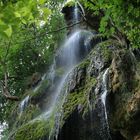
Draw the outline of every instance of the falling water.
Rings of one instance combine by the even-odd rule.
[[[49,120],[50,117],[52,117],[52,115],[61,116],[60,112],[57,112],[58,110],[60,111],[60,109],[65,98],[66,94],[67,93],[63,93],[64,87],[67,81],[69,75],[75,66],[89,53],[90,49],[90,39],[88,39],[94,36],[90,31],[82,30],[80,30],[78,26],[77,25],[75,31],[73,31],[69,37],[65,40],[64,44],[60,49],[56,55],[57,57],[55,58],[56,60],[52,66],[50,72],[49,77],[52,81],[53,86],[55,89],[49,94],[51,94],[51,98],[49,99],[49,103],[47,107],[46,106],[46,111],[40,116],[37,118],[40,119],[44,118],[48,120]],[[64,72],[63,73],[61,76],[61,77],[58,81],[60,82],[53,82],[55,78],[56,74],[56,69],[58,68],[62,68]],[[78,23],[79,17],[78,7],[76,3],[74,11],[74,21]],[[55,130],[55,135],[53,131],[52,133],[57,137],[57,136],[59,129],[59,121],[57,121],[55,125],[57,125],[57,130]],[[61,119],[59,118],[61,117],[56,117],[57,120]]]
[[[61,48],[59,52],[58,57],[57,57],[60,64],[59,64],[60,66],[58,67],[62,67],[64,71],[63,75],[61,77],[60,81],[55,83],[54,84],[55,89],[52,94],[51,100],[49,106],[48,106],[46,111],[43,116],[45,116],[47,118],[51,115],[52,111],[53,111],[61,92],[64,86],[66,80],[69,74],[72,70],[75,65],[80,62],[82,58],[81,57],[87,54],[85,54],[81,56],[82,50],[85,53],[89,52],[90,48],[89,50],[88,46],[84,46],[83,44],[86,44],[87,40],[90,36],[94,36],[93,35],[91,32],[83,30],[79,30],[70,35],[69,37],[65,42],[63,46]],[[53,64],[51,68],[51,74],[49,74],[49,79],[50,77],[53,81],[55,77],[55,74],[56,64]],[[83,39],[84,42],[80,45],[80,39]],[[84,38],[80,38],[83,36],[80,34],[84,34]]]
[[[85,16],[85,12],[83,7],[78,0],[77,3],[81,10],[81,12],[80,12],[82,16]]]
[[[63,65],[69,68],[72,67],[79,62],[82,58],[83,57],[90,51],[89,44],[86,42],[90,41],[89,38],[94,36],[93,35],[91,32],[84,30],[78,30],[76,31],[71,35],[69,37],[66,41],[61,50],[61,53],[60,60],[62,64]]]
[[[29,95],[25,97],[21,102],[19,107],[20,111],[20,115],[22,113],[27,106],[29,102],[30,97],[29,96]]]
[[[107,138],[104,139],[108,139],[106,140],[111,139],[109,127],[108,120],[107,112],[106,105],[106,99],[108,91],[107,86],[108,82],[108,78],[109,68],[107,69],[106,70],[103,75],[102,84],[102,88],[103,92],[101,96],[101,100],[103,105],[103,108],[104,116],[101,116],[103,120],[104,119],[106,120],[102,122],[105,128],[106,128]]]
[[[102,95],[101,94],[101,99],[104,107],[106,122],[107,120],[107,116],[106,105],[106,101],[107,91],[108,93],[107,88],[107,76],[109,69],[107,69],[103,75],[103,90],[104,88],[103,92],[104,91]]]
[[[56,85],[56,89],[55,90],[53,94],[52,92],[53,96],[50,103],[48,108],[44,114],[43,113],[43,118],[45,116],[46,119],[50,117],[52,114],[52,113],[56,106],[58,98],[60,95],[61,91],[63,87],[68,74],[70,73],[68,72],[69,73],[65,73],[62,78],[58,85]]]
[[[44,119],[44,118],[48,120],[54,115],[56,115],[52,118],[56,117],[55,120],[56,120],[55,124],[55,128],[50,132],[50,140],[54,135],[56,138],[59,132],[59,128],[60,124],[58,123],[60,122],[59,120],[61,116],[61,107],[64,101],[67,94],[66,95],[66,91],[63,91],[68,79],[69,75],[73,69],[75,65],[76,65],[88,54],[90,50],[89,46],[90,39],[88,39],[92,36],[93,38],[93,34],[91,32],[84,30],[78,30],[74,32],[65,40],[64,44],[60,49],[56,55],[57,57],[55,58],[56,60],[52,66],[51,67],[48,78],[52,81],[51,84],[53,84],[53,86],[54,90],[50,93],[51,95],[50,99],[49,100],[49,104],[47,104],[46,111],[35,119]],[[61,77],[58,81],[60,82],[52,82],[54,81],[56,74],[56,69],[58,68],[62,68],[64,72],[63,73],[61,76]],[[56,63],[60,62],[59,63],[59,64]]]
[[[52,85],[54,83],[55,73],[56,63],[54,58],[54,60],[53,63],[50,69],[48,76],[48,78],[51,82]]]
[[[79,19],[79,13],[78,15],[79,9],[77,3],[75,3],[74,12],[74,20],[72,20],[76,23],[78,23]]]

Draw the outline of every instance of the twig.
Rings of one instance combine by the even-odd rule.
[[[30,38],[26,40],[20,42],[16,42],[15,44],[19,44],[22,43],[33,40],[40,37],[51,33],[55,33],[65,29],[67,29],[74,26],[83,22],[84,21],[79,21],[79,22],[72,24],[68,26],[65,26],[61,28],[51,31],[47,32],[43,32],[43,33],[38,35],[35,37]]]

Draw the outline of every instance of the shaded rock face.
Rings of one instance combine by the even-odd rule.
[[[82,8],[79,4],[77,4],[78,10],[78,25],[80,28],[81,29],[95,29],[93,30],[98,31],[100,23],[101,17],[104,15],[93,15],[93,11],[92,13],[89,9],[83,9],[84,10],[86,11],[82,11]],[[67,25],[70,26],[68,30],[68,33],[69,35],[76,25],[77,22],[74,21],[74,17],[73,17],[75,10],[74,12],[75,8],[75,1],[74,4],[70,5],[67,4],[63,7],[61,12],[64,14],[64,17]],[[73,26],[70,25],[75,25]]]
[[[76,16],[78,16],[76,20],[74,18],[75,12],[74,14],[75,10],[75,5],[71,5],[73,6],[67,6],[63,7],[62,12],[64,15],[64,17],[66,21],[66,23],[69,27],[68,31],[68,35],[74,30],[77,25],[81,28],[79,29],[86,29],[87,27],[86,22],[85,24],[84,19],[81,13],[81,10],[79,6],[78,7],[78,15]]]
[[[140,126],[138,125],[140,122],[140,99],[139,86],[140,84],[138,63],[140,63],[135,61],[134,60],[131,53],[129,52],[120,51],[118,56],[115,56],[112,62],[111,67],[110,77],[111,79],[111,91],[109,99],[111,108],[110,115],[110,121],[111,127],[115,130],[119,130],[122,135],[127,139],[133,140],[134,139],[139,135],[140,130]]]

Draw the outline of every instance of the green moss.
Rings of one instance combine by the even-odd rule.
[[[106,48],[104,48],[104,50],[102,52],[105,62],[108,62],[112,60],[112,55],[111,50],[110,50]]]
[[[118,41],[112,39],[108,39],[110,40],[102,41],[102,42],[97,44],[98,46],[103,47],[111,46],[115,46],[116,49],[120,49],[123,48]],[[100,36],[100,35],[99,34],[99,36]]]
[[[38,99],[41,98],[46,92],[46,91],[50,86],[50,82],[48,80],[44,80],[41,84],[37,91],[33,92],[31,96],[31,98],[35,98],[33,99],[38,98]]]
[[[64,120],[67,119],[68,116],[76,109],[77,105],[82,104],[83,105],[85,103],[86,99],[84,96],[84,95],[81,91],[80,93],[74,92],[75,93],[70,93],[68,96],[66,101],[63,107],[64,109],[64,119],[63,117]]]
[[[50,128],[50,124],[45,120],[36,120],[34,121],[33,121],[24,125],[18,129],[15,135],[15,140],[43,140],[49,136]]]
[[[110,62],[112,59],[112,52],[109,48],[109,46],[103,46],[105,45],[99,47],[101,47],[101,54],[105,62]]]
[[[89,97],[91,92],[95,86],[97,82],[96,78],[90,76],[90,75],[87,71],[84,76],[85,76],[85,80],[84,83],[80,82],[78,86],[77,85],[75,90],[74,88],[74,92],[70,93],[67,95],[65,103],[63,105],[63,121],[61,123],[61,128],[62,126],[66,120],[74,111],[75,110],[76,110],[79,105],[81,105],[80,114],[83,118],[86,116],[89,111]],[[77,70],[80,70],[85,68],[87,69],[90,63],[90,59],[87,59],[85,60],[77,66]],[[94,96],[92,99],[93,100],[95,100]]]
[[[90,63],[89,59],[86,59],[86,60],[79,64],[78,67],[82,69],[83,68],[84,68],[88,67]]]
[[[118,48],[119,49],[123,46],[120,46],[120,45],[117,41],[113,40],[109,39],[111,40],[104,41],[100,43],[98,43],[96,47],[98,48],[99,46],[101,48],[100,52],[101,50],[101,54],[105,62],[110,62],[111,61],[113,56],[112,51],[110,48],[112,46],[113,47],[114,45],[116,50]]]
[[[36,105],[37,106],[35,106],[31,104],[29,105],[28,105],[26,109],[21,113],[23,114],[19,114],[19,115],[16,122],[16,127],[21,126],[23,124],[24,124],[38,116],[41,112],[40,108]]]
[[[85,80],[87,80],[85,85],[83,86],[85,87],[80,87],[75,91],[77,92],[70,93],[68,94],[67,99],[63,106],[64,110],[64,116],[63,118],[65,121],[76,108],[78,105],[82,105],[83,106],[83,110],[81,110],[82,112],[80,113],[84,114],[82,116],[86,115],[86,114],[88,111],[88,96],[90,92],[90,91],[92,88],[93,87],[96,85],[96,79],[92,77],[87,77],[87,79]]]

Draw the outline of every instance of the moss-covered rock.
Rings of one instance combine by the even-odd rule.
[[[68,94],[65,101],[63,105],[63,122],[65,122],[70,115],[76,110],[78,109],[78,110],[82,117],[83,116],[88,112],[89,98],[91,90],[95,87],[97,81],[95,77],[90,77],[89,73],[87,71],[88,67],[90,63],[90,60],[88,59],[86,59],[76,67],[73,71],[69,81],[68,80],[67,90]]]
[[[38,105],[35,105],[29,104],[26,108],[22,113],[19,113],[19,117],[18,115],[16,122],[16,127],[18,127],[30,121],[38,116],[41,112],[41,110]]]
[[[17,131],[15,135],[15,140],[47,140],[49,136],[50,128],[49,124],[50,125],[46,120],[34,120],[36,121],[32,121],[20,127]]]
[[[47,94],[46,95],[46,90],[47,92],[50,87],[51,87],[50,82],[48,79],[44,79],[46,80],[42,81],[38,87],[35,88],[37,88],[33,93],[32,91],[31,98],[31,102],[34,104],[40,103],[38,102],[43,99]]]
[[[38,84],[41,80],[41,74],[38,72],[36,72],[31,75],[33,76],[30,76],[27,80],[26,84],[28,88],[31,88],[37,86]]]

